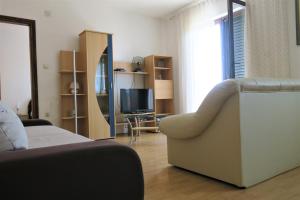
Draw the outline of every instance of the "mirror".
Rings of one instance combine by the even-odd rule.
[[[297,45],[300,45],[300,0],[295,0],[296,14],[296,27]]]
[[[109,92],[108,87],[109,89],[108,72],[108,64],[107,49],[106,49],[100,58],[96,70],[96,81],[95,83],[96,93],[98,104],[103,115],[107,122],[109,123]]]
[[[0,92],[0,99],[14,110],[21,119],[30,119],[39,117],[38,110],[37,74],[36,49],[35,26],[35,21],[31,20],[0,15]]]

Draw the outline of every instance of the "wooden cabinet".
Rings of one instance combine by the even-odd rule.
[[[80,34],[80,59],[84,68],[86,69],[87,79],[86,78],[88,96],[87,101],[88,116],[89,138],[96,139],[102,139],[116,136],[115,135],[115,123],[114,104],[113,81],[113,67],[112,44],[112,35],[110,34],[91,31],[85,31]]]
[[[155,92],[155,98],[156,100],[163,99],[173,99],[173,81],[171,80],[155,80],[155,86],[154,90]]]
[[[112,34],[89,31],[85,31],[80,34],[80,51],[73,54],[71,51],[61,51],[60,55],[61,75],[61,103],[62,127],[73,132],[76,132],[92,139],[103,139],[113,137],[115,136],[115,123],[114,104],[113,81],[113,69]],[[71,87],[71,83],[76,81],[79,89],[76,95],[72,94]],[[77,116],[73,114],[77,112]]]
[[[155,103],[155,111],[156,117],[159,117],[174,114],[174,97],[173,70],[173,66],[172,57],[164,56],[158,56],[152,55],[145,58],[145,64],[146,72],[150,73],[146,78],[146,87],[154,89]]]

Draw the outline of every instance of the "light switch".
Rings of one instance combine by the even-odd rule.
[[[43,69],[48,70],[49,68],[49,66],[45,64],[43,64]]]

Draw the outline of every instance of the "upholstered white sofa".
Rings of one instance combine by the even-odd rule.
[[[248,187],[263,181],[294,168],[300,166],[300,80],[243,79],[238,80],[228,80],[219,84],[210,92],[202,103],[197,112],[193,113],[173,116],[163,119],[160,124],[160,128],[163,133],[167,135],[168,151],[168,159],[170,164],[208,176],[233,184],[240,187]]]

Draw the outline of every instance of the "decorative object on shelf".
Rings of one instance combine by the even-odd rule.
[[[74,109],[70,111],[69,116],[72,117],[76,117],[76,113],[75,109]]]
[[[296,25],[297,41],[297,45],[300,45],[300,0],[295,0],[296,14]]]
[[[136,56],[135,58],[134,56],[132,62],[133,72],[144,72],[144,58],[139,56]]]
[[[70,84],[69,88],[71,93],[71,94],[75,94],[75,89],[76,91],[77,95],[78,94],[80,87],[79,83],[77,81],[75,85],[73,80]]]
[[[157,62],[157,67],[163,67],[161,68],[165,67],[165,63],[163,59],[159,59]]]
[[[119,72],[126,72],[126,69],[122,68],[115,68],[114,71]]]
[[[164,79],[162,78],[162,74],[160,72],[157,76],[158,81],[159,80],[160,80]]]

